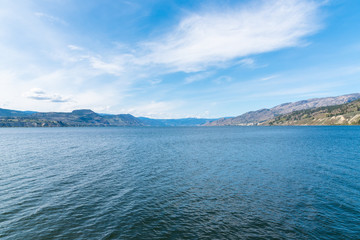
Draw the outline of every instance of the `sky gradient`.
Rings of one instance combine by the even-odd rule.
[[[113,0],[0,0],[0,107],[19,110],[48,111],[67,111],[88,108],[100,113],[124,113],[155,118],[214,117],[236,116],[248,111],[271,107],[282,103],[317,97],[336,96],[360,91],[360,0],[339,0],[317,1],[306,0],[196,1],[154,0],[150,1],[136,0],[131,1]]]

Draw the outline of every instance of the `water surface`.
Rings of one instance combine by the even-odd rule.
[[[359,239],[360,233],[360,127],[190,127],[142,128],[22,128],[0,129],[0,239]]]

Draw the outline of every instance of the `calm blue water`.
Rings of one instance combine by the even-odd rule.
[[[360,127],[171,127],[163,128],[24,128],[0,129],[0,239],[360,239]]]

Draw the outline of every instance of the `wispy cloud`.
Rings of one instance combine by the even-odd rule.
[[[208,72],[206,72],[195,74],[185,78],[185,83],[187,84],[203,80],[208,78],[214,74],[216,72],[210,71]]]
[[[157,78],[155,79],[149,80],[149,83],[152,85],[156,85],[161,83],[162,81],[162,79]]]
[[[238,62],[237,60],[237,65],[241,65],[251,67],[253,67],[255,63],[255,60],[252,58],[246,58],[239,60]]]
[[[31,99],[43,101],[43,100],[53,102],[68,102],[72,100],[68,97],[61,96],[61,95],[56,93],[52,93],[50,94],[39,88],[34,88],[24,94],[26,97]]]
[[[268,81],[272,79],[274,79],[280,76],[278,75],[269,75],[271,76],[267,76],[260,79],[259,81]]]
[[[101,70],[105,72],[106,73],[114,75],[120,75],[124,71],[123,67],[123,63],[120,61],[105,62],[95,57],[90,57],[90,62],[92,67],[95,69]]]
[[[221,76],[213,80],[213,82],[218,84],[227,83],[231,82],[233,80],[232,77],[228,76]]]
[[[182,20],[175,30],[163,36],[157,41],[146,42],[142,44],[151,52],[146,57],[146,64],[164,64],[176,71],[194,72],[199,71],[226,61],[247,56],[276,50],[288,47],[298,46],[303,44],[303,37],[316,32],[320,27],[316,16],[319,5],[313,1],[299,0],[270,0],[268,1],[255,1],[248,5],[243,5],[234,9],[222,9],[222,11],[198,13],[189,16]]]
[[[43,18],[51,22],[59,23],[65,25],[69,24],[65,21],[57,17],[41,12],[35,12],[34,14],[38,17]]]
[[[69,46],[68,44],[68,47],[70,50],[79,51],[85,50],[83,48],[76,45],[74,45],[70,44]]]
[[[152,117],[159,118],[171,118],[175,116],[176,118],[176,114],[173,113],[173,109],[174,110],[180,107],[184,104],[182,101],[151,101],[150,103],[146,103],[137,105],[129,108],[123,109],[122,108],[122,112],[126,112],[132,114],[136,116]]]

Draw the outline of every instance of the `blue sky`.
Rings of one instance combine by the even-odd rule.
[[[247,111],[274,106],[278,104],[310,98],[341,95],[360,91],[360,0],[253,0],[240,1],[224,0],[220,1],[128,0],[0,0],[0,108],[42,111],[70,111],[74,109],[89,108],[102,113],[129,113],[134,115],[158,118],[204,117],[209,118],[239,115]]]

